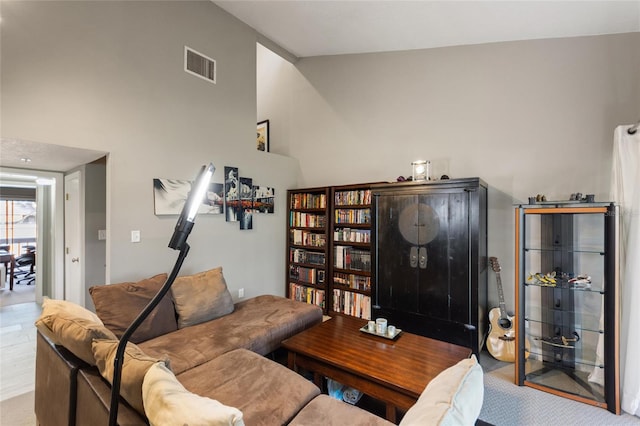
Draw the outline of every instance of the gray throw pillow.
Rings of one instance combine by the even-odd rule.
[[[183,328],[211,320],[231,313],[234,309],[233,301],[222,272],[222,266],[210,270],[187,276],[178,277],[174,282],[171,291],[178,317],[178,328]]]

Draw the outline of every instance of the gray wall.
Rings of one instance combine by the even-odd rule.
[[[271,150],[299,159],[301,172],[300,187],[378,181],[395,181],[397,177],[411,175],[411,161],[418,159],[432,160],[436,176],[446,173],[452,177],[481,177],[489,183],[489,255],[499,257],[508,310],[514,310],[514,214],[512,205],[537,194],[545,194],[549,200],[568,199],[573,192],[593,193],[599,201],[608,200],[613,134],[616,125],[636,123],[640,116],[640,33],[514,42],[387,53],[304,58],[292,66],[260,48],[258,58],[258,116],[272,121]],[[491,273],[489,295],[490,305],[497,305],[495,278]]]
[[[210,2],[20,2],[2,1],[1,6],[1,133],[3,138],[12,138],[108,152],[107,181],[108,274],[111,282],[132,281],[170,270],[177,256],[167,245],[177,218],[154,216],[152,178],[193,179],[201,164],[211,161],[218,167],[213,181],[222,182],[224,165],[239,167],[241,176],[253,177],[255,184],[276,187],[276,214],[255,216],[253,231],[240,231],[237,223],[226,223],[223,216],[199,216],[189,241],[191,250],[181,273],[191,273],[222,265],[233,295],[243,286],[247,297],[265,293],[284,294],[285,216],[285,191],[296,184],[297,161],[283,156],[258,152],[255,147],[256,101],[256,33]],[[218,61],[217,85],[213,85],[183,72],[183,51],[185,44]],[[142,243],[129,242],[131,230],[141,230]]]

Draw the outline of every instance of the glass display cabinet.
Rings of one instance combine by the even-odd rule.
[[[516,233],[516,343],[517,351],[515,371],[517,385],[524,385],[620,413],[619,354],[618,209],[613,203],[584,203],[574,202],[549,202],[517,206],[515,219]]]

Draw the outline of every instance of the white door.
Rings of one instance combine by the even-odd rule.
[[[82,208],[83,201],[81,197],[80,184],[81,175],[78,171],[65,176],[65,285],[65,300],[73,302],[83,306],[85,305],[85,301],[83,277],[83,269],[84,259],[82,259],[83,248],[82,243],[82,225],[83,221]]]

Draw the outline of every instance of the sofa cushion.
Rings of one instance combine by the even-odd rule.
[[[156,358],[146,355],[139,347],[134,344],[129,342],[125,349],[121,377],[120,394],[134,409],[143,414],[145,413],[142,396],[142,386],[144,377],[148,369],[160,360]],[[113,383],[114,363],[115,355],[119,341],[117,340],[95,340],[93,343],[93,352],[96,359],[96,364],[101,374],[109,383]],[[161,360],[166,364],[169,360]]]
[[[170,357],[173,371],[177,374],[206,362],[220,355],[235,349],[244,348],[265,356],[279,347],[282,341],[322,321],[322,310],[317,306],[290,300],[283,297],[270,295],[262,295],[237,303],[233,313],[217,319],[182,329],[144,342],[139,345],[147,354],[159,357],[166,354]]]
[[[187,276],[177,277],[172,286],[171,291],[178,317],[178,329],[202,323],[231,313],[234,309],[233,301],[222,272],[222,266],[207,271]]]
[[[242,412],[236,408],[227,406],[213,399],[197,395],[186,390],[171,371],[162,363],[155,363],[147,372],[143,380],[142,390],[145,412],[151,425],[180,425],[219,426],[227,425],[244,426]]]
[[[347,424],[350,426],[392,426],[392,423],[369,412],[326,395],[317,395],[310,403],[305,406],[288,426],[342,426]]]
[[[91,365],[97,365],[92,350],[92,340],[97,339],[116,339],[115,335],[103,325],[102,321],[94,314],[81,306],[68,301],[45,298],[42,307],[42,312],[35,325],[39,331],[57,345],[63,346],[79,358]]]
[[[95,306],[97,314],[108,328],[119,338],[158,292],[167,279],[167,274],[163,273],[137,282],[127,282],[116,284],[92,286],[89,291]],[[129,340],[135,344],[169,332],[177,330],[177,324],[175,316],[175,310],[170,296],[168,293],[133,334]]]
[[[435,425],[447,426],[462,425],[474,425],[482,409],[484,390],[482,369],[473,354],[472,357],[461,361],[437,375],[427,386],[414,406],[409,409],[400,423],[401,426]]]
[[[310,401],[320,393],[319,389],[311,382],[280,364],[245,349],[239,349],[224,354],[204,364],[178,375],[178,380],[191,392],[214,399],[228,406],[235,407],[242,411],[245,424],[254,426],[265,425],[269,426],[286,424]]]

